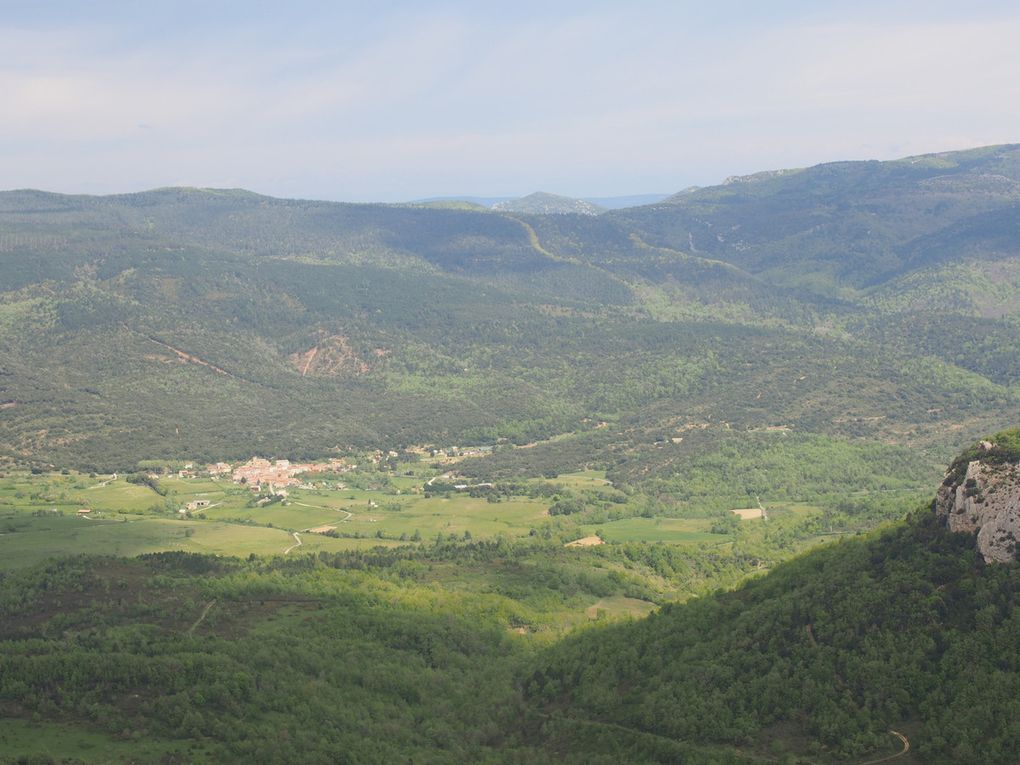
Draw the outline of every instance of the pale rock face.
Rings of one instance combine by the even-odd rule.
[[[977,460],[969,462],[964,480],[960,483],[945,484],[939,489],[935,509],[938,516],[944,519],[948,528],[953,532],[977,533],[977,546],[987,563],[1020,560],[1020,464],[989,465]]]

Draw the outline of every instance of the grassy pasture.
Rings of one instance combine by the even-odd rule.
[[[129,483],[123,477],[16,473],[0,479],[0,569],[28,566],[49,556],[84,552],[128,556],[166,549],[225,555],[278,555],[293,547],[292,554],[398,545],[444,537],[483,539],[497,536],[526,537],[534,529],[565,522],[547,515],[551,498],[504,497],[495,503],[462,491],[427,496],[419,490],[423,476],[389,475],[381,481],[372,472],[352,474],[350,482],[380,488],[290,488],[286,500],[253,507],[251,491],[228,480],[160,478],[160,494],[148,486]],[[645,542],[714,547],[734,542],[733,534],[711,533],[713,519],[631,517],[604,523],[586,523],[569,532],[579,537],[598,533],[609,542]],[[740,535],[757,537],[782,524],[796,523],[822,511],[819,507],[801,502],[768,507],[770,521],[741,523]],[[604,472],[585,471],[560,475],[555,481],[579,495],[608,486]],[[188,517],[179,517],[177,510],[200,498],[211,503]],[[333,526],[339,537],[305,533],[305,529]],[[77,517],[77,510],[86,505],[94,510],[88,519]],[[297,548],[292,533],[298,531],[302,544]]]
[[[308,552],[390,546],[409,541],[418,533],[423,540],[452,535],[482,538],[503,534],[522,537],[547,519],[547,500],[514,499],[493,503],[461,493],[428,497],[412,491],[422,485],[421,477],[396,476],[388,491],[347,488],[340,490],[290,488],[287,501],[252,507],[250,491],[225,480],[160,478],[161,495],[148,486],[129,483],[122,477],[51,474],[43,475],[15,474],[0,480],[0,569],[27,566],[53,555],[91,553],[130,556],[167,549],[236,556],[281,554],[296,543],[291,533],[299,532],[302,544],[293,551]],[[200,498],[212,504],[195,512],[203,517],[178,517],[175,511]],[[324,525],[335,526],[341,538],[301,532]],[[88,506],[94,510],[88,519],[77,516],[77,509]]]
[[[287,530],[204,520],[182,520],[163,518],[84,519],[73,516],[36,517],[24,514],[11,520],[9,516],[0,521],[0,529],[16,529],[0,533],[0,570],[29,566],[53,556],[83,553],[134,556],[150,552],[173,550],[244,557],[252,553],[259,555],[280,555],[295,544],[294,536]],[[394,544],[394,542],[376,539],[337,539],[311,534],[301,534],[302,545],[292,552],[334,551]]]
[[[615,595],[602,598],[587,608],[586,613],[589,619],[605,618],[609,619],[632,618],[641,618],[653,612],[657,607],[654,603],[621,595]]]
[[[116,765],[140,762],[157,762],[174,752],[187,756],[188,761],[206,761],[194,741],[172,741],[156,738],[149,733],[142,737],[118,738],[106,733],[92,730],[83,725],[71,725],[53,722],[32,722],[22,719],[0,718],[0,752],[8,756],[22,758],[27,762],[35,762],[37,758],[47,757],[57,761],[83,758],[88,762]]]
[[[708,519],[681,519],[636,517],[583,527],[586,533],[594,534],[598,532],[609,542],[645,541],[652,542],[665,542],[683,544],[702,544],[731,542],[732,536],[724,534],[714,534],[709,532],[712,521]]]
[[[297,531],[325,524],[333,524],[346,516],[334,509],[321,509],[276,503],[265,507],[225,506],[200,511],[209,519],[225,521],[244,522],[265,526],[269,525],[286,530]]]
[[[463,494],[453,494],[448,497],[434,496],[430,498],[416,497],[400,502],[401,511],[387,510],[383,502],[379,508],[365,509],[353,508],[355,514],[347,524],[352,531],[373,532],[378,528],[388,534],[412,533],[418,529],[422,535],[449,534],[461,535],[466,531],[477,537],[493,536],[502,533],[518,536],[527,534],[531,528],[545,520],[548,503],[541,501],[517,499],[495,503]]]
[[[570,489],[595,489],[610,486],[610,482],[606,478],[605,471],[595,470],[588,470],[562,474],[551,481],[554,483],[562,484]]]

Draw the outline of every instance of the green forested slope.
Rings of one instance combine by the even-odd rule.
[[[583,741],[583,725],[570,722],[574,717],[683,741],[723,744],[778,753],[797,751],[803,762],[858,761],[888,741],[888,729],[905,730],[923,763],[1014,763],[1020,740],[1020,696],[1018,567],[984,565],[975,550],[973,536],[948,534],[927,514],[869,541],[848,541],[813,552],[736,591],[665,609],[638,624],[595,630],[557,646],[527,681],[526,695],[535,709],[556,722],[543,724],[549,742]]]
[[[442,541],[404,549],[238,560],[166,552],[130,560],[88,557],[55,561],[0,578],[0,762],[62,750],[80,762],[506,762],[865,763],[898,751],[891,729],[910,739],[912,763],[1010,765],[1020,744],[1020,636],[1017,565],[985,565],[970,535],[951,535],[923,508],[906,522],[872,536],[845,540],[805,554],[736,589],[665,607],[646,619],[585,629],[557,640],[555,631],[530,632],[526,625],[555,624],[559,612],[587,599],[650,593],[659,577],[689,578],[696,567],[714,565],[711,553],[696,558],[664,545],[608,544],[595,551],[565,550],[557,544]],[[56,748],[52,736],[89,742]],[[120,749],[131,741],[135,760]]]
[[[667,203],[593,216],[505,214],[475,210],[278,200],[241,191],[170,189],[109,197],[68,196],[26,191],[0,193],[0,445],[9,461],[124,470],[142,458],[236,458],[260,451],[310,457],[349,447],[391,448],[415,443],[528,442],[561,433],[581,433],[566,469],[607,460],[597,442],[614,445],[614,462],[646,457],[667,464],[686,427],[709,425],[709,435],[762,429],[929,448],[927,464],[946,458],[950,444],[1020,413],[1014,357],[1017,243],[1009,212],[1015,208],[1015,146],[885,163],[841,163],[736,182],[679,196]],[[851,231],[867,218],[870,233],[863,240]],[[599,421],[607,424],[598,438],[584,435]]]
[[[726,184],[681,194],[656,205],[609,213],[605,217],[646,233],[653,244],[685,247],[692,252],[721,259],[781,283],[837,292],[872,286],[906,270],[975,254],[996,256],[1017,254],[1014,209],[1020,195],[1020,147],[1010,145],[907,158],[890,162],[835,162],[798,170],[769,172],[733,179]]]

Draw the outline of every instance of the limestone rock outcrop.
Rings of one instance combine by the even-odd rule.
[[[952,470],[939,490],[935,505],[936,515],[943,519],[950,530],[963,533],[976,533],[978,549],[987,563],[1020,560],[1020,462],[985,459],[995,451],[995,443],[982,441],[974,458],[966,462],[966,469],[962,472],[963,463],[958,461],[956,469]]]

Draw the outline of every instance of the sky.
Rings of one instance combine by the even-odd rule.
[[[688,186],[716,184],[728,176],[844,159],[885,159],[1020,140],[1020,3],[896,0],[844,2],[760,1],[559,1],[275,2],[63,2],[0,0],[0,189],[34,188],[71,193],[120,193],[166,186],[238,187],[276,196],[353,201],[399,201],[449,195],[518,196],[538,190],[586,197],[675,192]]]

